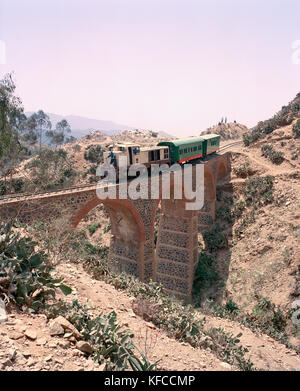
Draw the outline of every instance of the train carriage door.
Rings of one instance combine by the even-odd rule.
[[[132,165],[133,163],[133,158],[132,147],[128,147],[129,157],[129,164]]]
[[[206,156],[207,152],[207,140],[203,140],[202,149],[203,147],[203,156]]]

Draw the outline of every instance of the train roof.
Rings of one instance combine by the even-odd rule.
[[[215,134],[207,134],[209,135],[204,135],[200,137],[192,137],[179,139],[166,141],[160,142],[156,145],[168,145],[179,146],[186,145],[203,142],[204,140],[211,139],[216,137],[220,137],[219,135]]]
[[[204,139],[210,139],[218,137],[220,138],[220,135],[219,134],[215,134],[211,133],[213,134],[207,134],[200,136]]]

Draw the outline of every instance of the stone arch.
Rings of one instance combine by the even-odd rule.
[[[136,208],[131,201],[126,199],[122,200],[116,199],[110,199],[102,200],[96,197],[91,200],[85,203],[76,213],[71,220],[70,224],[74,228],[76,228],[80,221],[93,209],[100,204],[102,204],[107,207],[110,216],[112,228],[112,233],[117,236],[122,237],[126,240],[125,230],[121,229],[123,225],[121,221],[127,220],[126,228],[132,227],[132,223],[136,224],[136,229],[134,233],[136,234],[135,239],[139,241],[145,241],[145,231],[143,222],[139,213]],[[126,239],[130,239],[134,235],[129,235]],[[118,220],[118,218],[122,218],[122,220]]]
[[[154,278],[153,274],[154,268],[154,250],[151,240],[147,240],[145,223],[140,213],[135,204],[131,200],[125,199],[110,199],[102,200],[95,197],[84,204],[75,214],[71,221],[71,226],[75,228],[84,216],[101,203],[107,208],[111,223],[111,237],[109,253],[109,262],[111,267],[118,271],[123,271],[137,277],[142,281],[146,281]]]

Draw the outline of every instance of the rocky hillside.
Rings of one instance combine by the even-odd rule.
[[[220,135],[222,140],[241,139],[245,133],[246,133],[250,130],[244,125],[240,124],[236,122],[231,122],[227,123],[220,123],[207,129],[206,131],[202,131],[200,135],[211,134],[211,133]]]

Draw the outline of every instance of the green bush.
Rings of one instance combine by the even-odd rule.
[[[210,230],[206,231],[203,233],[203,237],[209,252],[214,252],[220,249],[228,247],[227,246],[227,241],[226,237],[222,231],[221,227],[217,222]]]
[[[266,144],[261,147],[261,152],[263,157],[269,158],[269,159],[273,164],[277,164],[277,165],[281,164],[284,160],[284,156],[282,152],[275,151],[272,145],[270,145]]]
[[[88,161],[99,164],[99,163],[103,162],[103,150],[101,146],[102,145],[90,145],[92,146],[87,147],[84,153],[84,158]]]
[[[229,223],[231,224],[233,221],[233,216],[231,212],[231,208],[229,206],[225,205],[226,206],[222,206],[217,210],[216,217],[228,222]]]
[[[287,324],[287,318],[277,306],[273,303],[271,303],[269,299],[265,298],[259,298],[258,303],[254,308],[250,316],[251,322],[261,329],[261,330],[270,335],[278,334],[283,333]]]
[[[239,308],[237,304],[231,299],[227,301],[225,305],[225,309],[229,312],[231,313],[235,313],[239,312]]]
[[[28,163],[25,167],[26,169],[30,169],[32,179],[32,183],[39,189],[48,190],[65,187],[72,185],[77,174],[76,170],[73,169],[71,160],[69,159],[66,151],[62,149],[54,150],[46,149],[41,151],[37,157]]]
[[[241,166],[236,168],[233,168],[233,171],[237,177],[245,178],[249,176],[253,175],[254,172],[253,171],[250,166],[250,165],[245,163]]]
[[[104,233],[106,233],[110,231],[111,229],[111,224],[107,224],[107,226],[106,224],[103,230]]]
[[[200,256],[199,255],[199,260],[196,268],[195,273],[193,285],[193,294],[199,294],[203,289],[207,289],[209,288],[218,281],[218,275],[215,269],[214,258],[206,253],[202,252]]]
[[[117,323],[117,314],[113,311],[106,315],[101,313],[93,319],[90,314],[87,306],[80,304],[77,300],[73,300],[72,304],[60,302],[47,306],[46,313],[49,318],[55,318],[58,314],[64,316],[69,322],[73,324],[85,340],[89,342],[93,348],[93,358],[101,364],[106,363],[105,370],[116,371],[132,369],[138,371],[151,370],[155,370],[158,362],[154,363],[149,362],[146,356],[139,351],[133,342],[134,335],[128,330],[124,329],[124,325]],[[136,349],[139,354],[136,354]]]
[[[96,232],[101,225],[99,223],[95,223],[93,224],[89,226],[88,225],[88,230],[91,236]]]
[[[248,146],[259,139],[264,137],[268,134],[272,133],[275,130],[281,127],[291,124],[295,118],[299,118],[300,108],[300,93],[298,93],[293,101],[290,102],[287,106],[283,106],[282,109],[271,118],[265,121],[261,121],[253,128],[251,132],[248,133],[243,136],[244,145]],[[296,130],[294,137],[299,137]]]
[[[233,218],[235,218],[237,219],[242,216],[243,213],[245,209],[245,202],[243,201],[239,201],[234,203],[232,213]]]
[[[56,288],[60,288],[63,293],[67,294],[71,293],[71,289],[61,283],[63,279],[54,279],[51,275],[52,267],[44,253],[35,251],[36,243],[29,238],[24,237],[20,239],[19,235],[13,232],[10,226],[1,226],[0,231],[0,295],[21,306],[25,306],[31,311],[37,311],[45,305],[45,300],[50,296],[54,297]]]
[[[245,199],[246,205],[250,205],[259,206],[271,203],[274,201],[273,190],[274,177],[270,176],[264,177],[257,177],[249,178],[245,183],[243,188],[243,192]]]
[[[1,180],[0,181],[0,196],[5,195],[7,192],[7,186],[5,181]]]
[[[293,126],[292,131],[293,129],[293,134],[294,138],[299,138],[300,136],[300,118]]]

